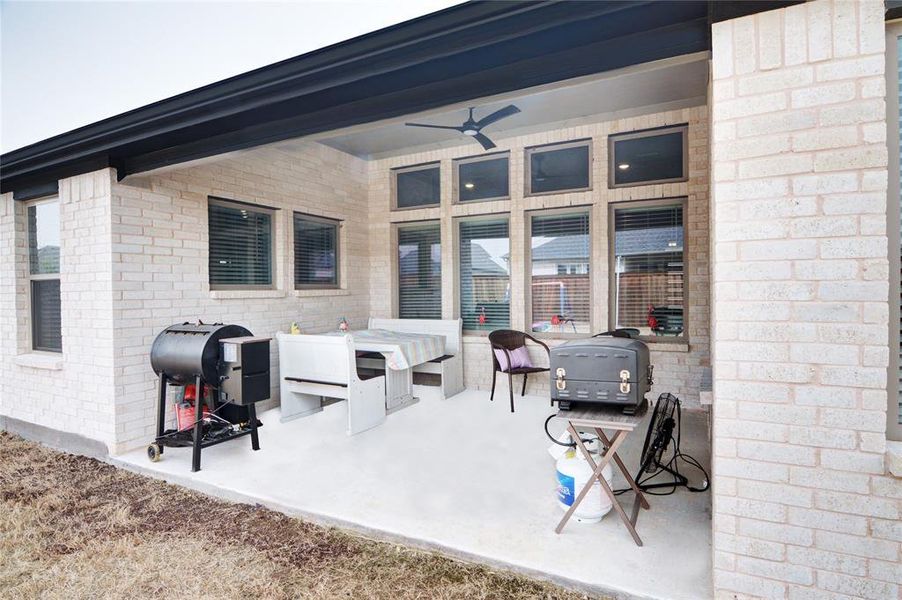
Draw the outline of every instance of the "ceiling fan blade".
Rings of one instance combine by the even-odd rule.
[[[481,133],[477,133],[476,135],[472,136],[475,140],[479,142],[485,150],[489,150],[496,147],[496,146],[488,137]]]
[[[458,126],[448,126],[428,124],[414,123],[405,123],[406,126],[442,129],[458,131],[458,132],[462,131],[462,128]]]
[[[521,112],[515,105],[508,105],[483,118],[476,122],[476,127],[480,129],[492,123]]]

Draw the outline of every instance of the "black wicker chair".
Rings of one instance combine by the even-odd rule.
[[[489,335],[489,340],[492,351],[493,373],[493,379],[490,398],[493,402],[497,373],[505,371],[508,375],[511,412],[514,412],[513,386],[512,375],[523,375],[523,384],[521,392],[521,396],[525,395],[528,374],[533,373],[548,372],[550,367],[526,367],[510,368],[506,371],[502,370],[493,350],[502,350],[506,356],[509,367],[511,363],[510,352],[517,348],[526,346],[527,339],[543,347],[550,358],[549,349],[547,345],[527,333],[514,330],[494,330]]]

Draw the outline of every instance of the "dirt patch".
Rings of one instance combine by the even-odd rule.
[[[115,468],[98,460],[60,453],[0,431],[0,596],[7,598],[118,598],[177,597],[305,599],[362,598],[421,599],[575,599],[587,597],[538,581],[398,545],[373,541],[332,528],[322,527],[260,507],[230,503]]]

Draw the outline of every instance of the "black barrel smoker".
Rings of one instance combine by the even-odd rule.
[[[151,365],[159,380],[159,390],[155,441],[146,448],[151,461],[158,461],[165,447],[193,447],[192,472],[200,470],[201,449],[250,434],[253,450],[259,450],[258,427],[254,403],[268,399],[270,393],[269,338],[253,337],[250,331],[239,325],[205,324],[198,322],[172,325],[158,334],[151,348]],[[184,429],[165,429],[167,387],[186,386],[193,383],[195,388],[194,420],[192,426]],[[208,397],[205,388],[212,392]],[[204,412],[205,403],[209,412]]]

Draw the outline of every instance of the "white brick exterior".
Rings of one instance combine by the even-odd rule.
[[[715,591],[720,598],[899,598],[902,482],[885,474],[888,338],[886,203],[887,163],[882,2],[819,1],[713,25],[712,146],[713,329],[714,383],[714,537]]]

